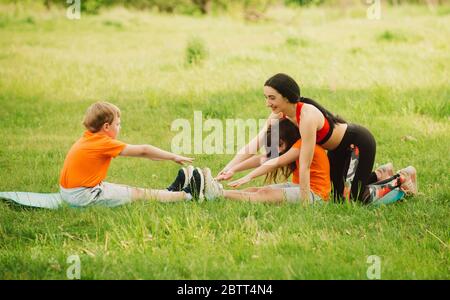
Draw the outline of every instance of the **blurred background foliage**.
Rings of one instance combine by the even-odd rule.
[[[316,6],[323,5],[344,7],[354,5],[372,5],[377,0],[80,0],[82,12],[94,14],[98,13],[100,9],[115,6],[122,6],[127,8],[143,10],[144,9],[171,14],[206,15],[239,11],[244,13],[245,17],[251,19],[258,19],[271,6]],[[449,4],[450,0],[380,0],[383,5],[400,5],[404,4],[427,5],[432,7],[438,5]],[[68,6],[76,0],[0,0],[0,3],[26,3],[41,4],[49,9],[54,6]]]

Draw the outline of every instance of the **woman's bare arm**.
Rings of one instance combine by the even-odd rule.
[[[316,134],[318,125],[318,121],[321,117],[321,113],[315,108],[310,109],[309,107],[305,107],[306,109],[302,110],[301,120],[299,129],[302,140],[302,144],[299,155],[299,176],[301,193],[300,194],[301,201],[306,201],[303,203],[308,203],[310,195],[310,168],[314,153],[314,149],[316,144]]]

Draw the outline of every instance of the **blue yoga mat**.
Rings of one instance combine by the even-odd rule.
[[[28,207],[42,208],[51,209],[58,209],[62,205],[63,201],[59,193],[43,193],[21,192],[0,192],[0,198],[8,200],[13,202],[16,204]]]

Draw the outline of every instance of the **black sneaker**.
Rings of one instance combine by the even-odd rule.
[[[174,181],[166,190],[171,191],[175,192],[183,190],[188,184],[192,176],[194,168],[193,166],[189,166],[186,168],[181,168],[178,172],[177,176]]]
[[[195,168],[193,172],[192,171],[192,176],[189,183],[183,190],[183,191],[192,195],[193,199],[198,201],[201,202],[204,200],[204,177],[202,172],[199,168]]]

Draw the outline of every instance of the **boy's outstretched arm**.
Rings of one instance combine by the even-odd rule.
[[[154,146],[150,145],[133,145],[127,144],[123,151],[118,155],[123,156],[136,157],[147,158],[153,160],[171,160],[179,164],[190,163],[195,159],[186,157],[160,149]]]

